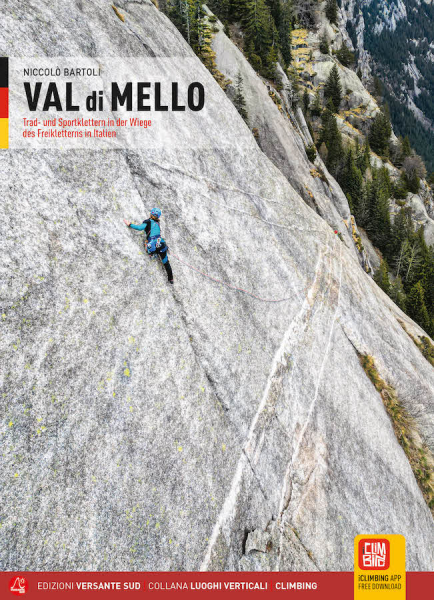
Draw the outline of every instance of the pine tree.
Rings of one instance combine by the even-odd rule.
[[[303,111],[305,115],[306,115],[309,109],[310,103],[310,97],[307,88],[305,88],[303,94],[302,101]]]
[[[403,276],[405,283],[407,290],[413,282],[418,279],[419,270],[422,264],[422,259],[419,245],[416,240],[412,243],[408,245],[408,250],[404,258],[403,271]]]
[[[366,227],[369,220],[369,206],[368,201],[369,189],[370,181],[364,186],[363,186],[360,192],[355,212],[356,221],[360,227]]]
[[[278,24],[279,39],[280,49],[283,61],[286,68],[290,65],[292,59],[291,46],[292,18],[292,2],[289,0],[285,1],[282,6],[280,18],[280,23]]]
[[[374,276],[374,280],[377,284],[385,293],[389,295],[390,291],[390,282],[388,272],[388,268],[386,260],[381,260],[379,269],[375,272]]]
[[[357,153],[355,158],[356,162],[356,165],[363,175],[365,174],[367,170],[370,166],[370,148],[367,138],[362,151],[362,149]]]
[[[275,81],[277,78],[277,73],[276,69],[277,65],[277,51],[275,46],[271,46],[269,51],[267,55],[263,71],[265,76],[269,79]]]
[[[185,38],[190,46],[192,42],[192,31],[194,31],[195,25],[194,21],[195,17],[195,12],[192,0],[176,0],[170,7],[168,11],[168,15],[177,28]]]
[[[393,301],[406,313],[406,295],[403,286],[402,281],[400,276],[396,276],[395,280],[390,286],[390,290],[389,294]]]
[[[244,18],[248,10],[248,5],[251,0],[230,0],[229,17],[230,21],[243,21]]]
[[[372,150],[381,156],[387,157],[389,153],[389,142],[392,131],[390,121],[386,114],[381,110],[376,116],[371,126],[369,134],[369,142]]]
[[[345,43],[343,43],[340,49],[336,52],[336,56],[343,66],[348,67],[355,62],[355,56],[353,52],[351,52],[351,51]]]
[[[411,155],[411,147],[410,142],[408,136],[407,136],[402,140],[401,149],[401,164],[404,162],[405,158]]]
[[[326,101],[330,99],[332,102],[333,108],[333,112],[337,113],[342,99],[342,87],[337,66],[334,64],[326,81],[324,89],[324,97]]]
[[[337,24],[338,9],[336,0],[327,0],[327,2],[325,12],[327,19],[333,24]]]
[[[229,24],[230,20],[231,0],[211,0],[211,2],[208,1],[209,6],[222,22],[224,25]]]
[[[384,87],[380,79],[376,76],[374,76],[374,82],[373,80],[374,88],[374,94],[377,98],[381,98],[383,95],[384,91]]]
[[[408,296],[408,313],[425,331],[430,332],[432,325],[425,302],[425,296],[422,284],[419,280],[417,283],[413,285]]]
[[[254,44],[252,38],[246,43],[246,47],[245,51],[248,59],[251,65],[255,71],[260,72],[262,69],[262,61],[260,56],[256,52]]]
[[[326,33],[324,33],[320,39],[320,41],[319,48],[321,53],[324,54],[328,55],[330,51],[329,48],[329,42]]]
[[[426,295],[426,304],[432,320],[434,317],[434,244],[428,248],[428,256],[426,260],[425,269],[427,283],[425,287]],[[434,337],[434,333],[433,328],[430,333],[431,337]]]
[[[371,235],[372,240],[382,252],[386,252],[389,243],[391,226],[390,221],[389,203],[388,201],[389,197],[388,183],[382,170],[373,170],[373,174],[372,181],[368,187],[369,191],[368,199],[369,213],[369,221],[367,227]]]
[[[402,261],[403,254],[408,246],[408,241],[406,248],[403,248],[408,237],[412,235],[413,231],[411,217],[407,209],[402,208],[395,217],[392,226],[388,254],[392,257],[400,256]],[[399,275],[400,268],[397,266],[397,274]]]
[[[400,176],[397,182],[394,184],[393,189],[393,197],[397,199],[405,199],[408,193],[408,189],[407,178],[404,172],[401,172]]]
[[[392,256],[394,256],[394,260],[396,272],[397,277],[404,272],[404,267],[408,258],[409,246],[408,240],[404,239],[401,244],[400,248],[397,254]]]
[[[350,203],[351,212],[354,214],[357,210],[359,197],[362,191],[363,185],[363,177],[355,162],[353,150],[350,148],[347,153],[344,166],[339,178],[339,182]]]
[[[327,155],[326,166],[333,175],[336,176],[340,165],[344,156],[344,152],[342,142],[342,138],[338,128],[336,119],[334,115],[331,113],[327,121],[325,136],[325,141],[327,148]]]
[[[311,114],[314,116],[320,116],[322,108],[321,107],[321,101],[319,91],[318,89],[315,93],[314,99],[313,103],[311,107]]]
[[[420,188],[420,180],[416,172],[414,171],[413,171],[408,175],[406,177],[407,188],[410,193],[417,194]]]
[[[235,85],[235,94],[233,102],[239,113],[246,123],[248,124],[248,115],[246,107],[246,104],[243,92],[243,80],[240,72],[238,72]]]
[[[242,22],[247,45],[252,42],[256,53],[261,59],[264,68],[267,66],[267,59],[270,48],[272,44],[272,38],[273,32],[271,15],[268,7],[264,0],[248,0]]]

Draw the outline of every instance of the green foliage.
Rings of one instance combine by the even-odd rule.
[[[278,30],[280,49],[284,65],[287,68],[290,64],[292,59],[291,46],[291,41],[292,21],[293,17],[292,12],[292,2],[288,0],[282,4],[280,12],[280,17],[279,21],[274,20]]]
[[[381,289],[387,294],[389,294],[391,286],[388,273],[388,269],[386,261],[382,260],[379,268],[374,275],[374,280]]]
[[[303,93],[302,102],[302,108],[305,115],[306,115],[309,109],[310,103],[310,96],[307,89],[305,88]]]
[[[399,400],[396,390],[383,379],[377,369],[372,355],[359,355],[359,360],[365,372],[381,396],[384,406],[389,417],[396,437],[406,455],[414,474],[419,487],[430,510],[434,513],[434,476],[432,468],[432,456],[428,448],[421,441],[420,435],[413,420]],[[426,460],[429,455],[431,464]],[[401,320],[401,325],[405,328]]]
[[[333,24],[337,24],[338,9],[336,0],[327,0],[325,12],[327,19]]]
[[[405,158],[411,155],[411,147],[410,142],[408,136],[405,136],[401,143],[401,161],[404,162]]]
[[[276,67],[277,67],[277,46],[271,46],[267,55],[265,65],[265,69],[263,74],[269,79],[274,81],[278,80]]]
[[[357,211],[358,199],[363,187],[363,177],[359,168],[357,167],[352,148],[350,148],[347,153],[344,165],[339,175],[339,182],[349,201],[351,211],[353,214]]]
[[[314,144],[310,145],[305,148],[306,152],[306,154],[310,162],[314,163],[317,155],[316,149]]]
[[[360,4],[365,25],[364,34],[364,46],[374,59],[372,65],[378,75],[382,77],[384,84],[383,95],[390,104],[392,122],[395,133],[403,136],[408,135],[412,145],[425,160],[430,171],[434,170],[434,133],[421,123],[408,105],[408,95],[414,88],[414,81],[410,74],[403,66],[411,64],[413,55],[418,72],[417,86],[422,92],[414,97],[414,102],[433,123],[434,119],[434,81],[432,63],[429,59],[430,45],[433,39],[434,5],[416,0],[405,0],[407,16],[397,22],[393,30],[385,26],[380,35],[375,27],[379,15],[384,6],[380,1]]]
[[[370,149],[369,142],[367,138],[363,147],[356,150],[356,157],[355,155],[356,166],[359,169],[363,176],[370,167]]]
[[[391,232],[388,249],[388,255],[393,258],[396,269],[396,273],[398,276],[402,273],[401,269],[403,265],[403,253],[405,249],[403,245],[407,240],[413,236],[413,225],[411,217],[411,210],[402,208],[395,217],[391,230]]]
[[[393,187],[392,194],[395,199],[405,199],[408,193],[408,189],[407,180],[405,173],[401,173],[400,177]]]
[[[279,60],[285,68],[290,67],[292,58],[291,51],[291,40],[292,24],[294,19],[293,12],[293,5],[291,0],[209,0],[207,3],[225,25],[226,31],[228,30],[228,24],[236,22],[241,27],[244,38],[244,52],[252,67],[264,77],[274,81],[277,89],[282,85],[277,75],[276,67]],[[186,0],[171,0],[177,2]]]
[[[384,91],[384,87],[381,81],[378,76],[374,76],[373,81],[373,93],[375,97],[381,99],[383,95]]]
[[[344,156],[344,152],[342,142],[342,138],[338,128],[336,118],[330,109],[331,108],[326,108],[321,116],[322,120],[322,128],[320,134],[319,145],[324,144],[327,150],[327,155],[325,159],[326,165],[331,173],[336,176]]]
[[[383,252],[387,249],[388,244],[390,237],[391,226],[388,200],[390,196],[390,180],[387,169],[383,169],[377,170],[373,170],[372,177],[372,181],[367,183],[367,195],[368,213],[369,215],[366,227],[374,244]]]
[[[253,41],[251,39],[246,45],[246,55],[250,63],[254,69],[256,71],[260,72],[262,69],[262,61],[261,57],[257,54],[256,53]]]
[[[396,279],[390,285],[388,294],[402,310],[406,311],[430,336],[434,335],[434,247],[428,247],[424,239],[423,226],[415,232],[410,208],[402,208],[395,218],[393,224],[389,228],[388,241],[384,233],[387,229],[387,218],[383,223],[384,231],[376,231],[381,224],[381,210],[382,204],[381,195],[375,199],[378,204],[376,208],[369,206],[369,214],[365,225],[369,232],[371,238],[388,258]],[[381,187],[381,171],[374,172],[372,184],[367,184],[369,200],[372,204],[373,198],[373,189]],[[386,291],[387,285],[383,266],[375,277],[378,284]]]
[[[270,59],[275,61],[275,53],[270,57],[270,52],[273,46],[273,35],[275,31],[275,26],[270,13],[270,10],[265,0],[247,0],[242,17],[242,25],[246,41],[247,47],[254,48],[254,54],[260,58],[262,67],[261,71],[265,76],[269,75],[269,69],[271,68]]]
[[[327,35],[324,33],[325,34],[321,37],[319,47],[321,53],[324,54],[328,55],[330,51],[329,47],[329,43]]]
[[[424,336],[421,336],[421,351],[422,353],[431,365],[434,366],[434,346],[428,338]]]
[[[385,112],[381,110],[375,117],[370,129],[369,136],[369,142],[372,150],[381,156],[387,157],[389,153],[389,142],[392,131],[390,121]]]
[[[178,0],[168,5],[167,12],[169,17],[204,64],[224,90],[229,82],[217,68],[215,61],[215,54],[211,47],[213,33],[208,18],[204,12],[201,0]]]
[[[336,67],[336,63],[332,68],[324,86],[324,97],[326,101],[331,100],[333,109],[333,112],[338,112],[339,108],[342,98],[342,87],[337,66]]]
[[[418,193],[420,186],[420,180],[416,172],[413,171],[406,177],[407,185],[409,192],[416,194]]]
[[[340,49],[336,52],[336,56],[343,66],[348,67],[354,63],[355,61],[355,56],[353,52],[347,47],[345,43],[344,42]]]
[[[322,111],[321,102],[319,91],[318,89],[315,94],[313,103],[310,108],[312,116],[320,116]]]
[[[235,94],[233,102],[239,113],[246,123],[248,124],[248,114],[246,108],[246,104],[243,92],[243,80],[240,72],[238,72],[235,84]]]
[[[408,296],[408,313],[425,331],[430,332],[431,330],[431,322],[425,302],[425,292],[421,281],[419,281],[413,285]]]
[[[401,310],[406,311],[406,296],[403,285],[401,277],[397,276],[394,282],[390,286],[389,295],[395,303]]]
[[[405,175],[407,186],[409,191],[416,194],[419,190],[420,184],[420,178],[426,177],[426,169],[422,158],[414,153],[412,153],[410,148],[410,154],[405,157],[402,165],[403,171]]]

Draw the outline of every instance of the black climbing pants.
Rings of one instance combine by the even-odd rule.
[[[169,260],[168,262],[168,259],[166,263],[163,263],[166,270],[167,276],[168,276],[168,280],[171,281],[173,280],[173,275],[171,266]]]
[[[173,280],[173,276],[172,269],[170,263],[168,259],[167,252],[168,249],[166,245],[163,248],[158,250],[154,253],[152,254],[158,253],[161,258],[163,264],[165,268],[168,278],[169,282]]]

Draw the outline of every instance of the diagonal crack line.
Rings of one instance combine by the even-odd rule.
[[[327,343],[318,375],[317,379],[317,383],[314,396],[309,408],[308,414],[300,434],[297,441],[296,446],[290,461],[287,472],[286,479],[289,477],[294,460],[297,458],[302,442],[315,407],[318,398],[321,381],[330,350],[331,342],[340,308],[340,297],[342,277],[342,246],[340,246],[340,264],[339,275],[338,296],[336,306],[332,320],[327,341]]]
[[[322,571],[316,561],[313,557],[313,552],[308,550],[301,540],[299,536],[295,534],[295,530],[290,526],[296,536],[297,540],[306,553],[310,561],[317,567],[318,571]]]
[[[246,457],[248,463],[255,478],[259,488],[264,497],[268,504],[270,504],[270,501],[268,496],[263,487],[258,475],[255,470],[255,469],[252,464],[251,461],[244,448],[243,449],[242,451]]]
[[[153,50],[142,38],[126,21],[125,24],[127,28],[139,41],[143,46],[147,52],[148,52],[150,57],[155,57],[157,56]]]
[[[350,337],[347,331],[345,326],[341,323],[340,324],[340,328],[343,333],[351,345],[354,349],[357,356],[360,356],[361,352],[361,351]]]
[[[206,571],[212,558],[212,552],[220,534],[222,528],[227,521],[233,515],[239,496],[244,469],[248,463],[246,451],[250,449],[253,442],[254,433],[259,419],[266,405],[268,399],[275,375],[280,365],[285,362],[284,356],[286,347],[289,342],[294,329],[307,311],[309,306],[309,303],[321,276],[324,253],[320,250],[315,268],[313,280],[299,311],[291,321],[283,336],[280,344],[273,358],[270,371],[263,394],[256,411],[250,424],[249,430],[244,445],[244,452],[241,453],[229,490],[225,498],[209,539],[206,552],[200,567],[200,571]]]
[[[223,400],[219,391],[217,391],[217,386],[215,381],[209,373],[208,370],[201,360],[200,355],[197,349],[196,344],[186,317],[185,310],[181,300],[177,296],[175,289],[173,289],[172,292],[175,304],[179,307],[179,313],[188,337],[190,346],[193,352],[196,363],[203,372],[209,384],[212,393],[215,397],[222,408],[223,414],[232,427],[237,431],[240,443],[241,446],[242,442],[242,436],[240,431],[228,416],[229,408],[224,400]]]
[[[217,389],[217,385],[216,382],[206,367],[202,362],[196,346],[194,342],[194,338],[187,320],[184,307],[181,301],[178,297],[175,289],[172,289],[172,295],[176,304],[178,305],[180,311],[180,315],[189,339],[191,349],[192,349],[197,365],[202,369],[209,384],[212,392],[221,406],[225,414],[229,411],[229,407]],[[130,155],[127,151],[124,156],[136,189],[144,205],[142,193],[136,180],[136,178],[140,178],[140,173],[134,169],[134,164]],[[242,436],[238,428],[239,439],[242,440]],[[235,427],[234,423],[229,419],[227,420]]]
[[[229,408],[227,404],[223,399],[217,389],[216,382],[210,374],[205,366],[201,361],[194,342],[193,343],[194,338],[190,331],[190,327],[187,321],[184,307],[181,301],[177,296],[175,289],[172,289],[172,295],[176,304],[178,305],[181,318],[188,336],[191,348],[195,357],[195,360],[198,366],[202,369],[209,384],[212,392],[221,406],[225,414],[228,412]],[[136,179],[140,174],[134,170],[134,165],[128,151],[124,155],[125,161],[132,177],[133,182],[138,193],[144,205],[144,200],[140,189]],[[242,438],[240,431],[238,431],[240,441]],[[229,420],[232,425],[234,424]]]
[[[288,466],[283,482],[280,505],[278,514],[282,519],[280,525],[280,542],[279,546],[281,546],[284,533],[283,527],[284,525],[284,505],[288,508],[289,503],[285,502],[286,496],[286,491],[291,475],[292,468],[301,446],[301,444],[317,401],[322,377],[328,357],[336,321],[337,321],[340,309],[340,295],[342,284],[342,272],[343,268],[342,245],[340,246],[339,275],[339,282],[337,302],[331,325],[323,359],[318,376],[314,397],[309,408],[308,414],[299,437],[297,441],[296,446]]]

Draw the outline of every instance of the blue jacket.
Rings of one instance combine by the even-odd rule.
[[[152,219],[148,219],[139,225],[130,224],[130,228],[139,231],[145,231],[145,235],[148,243],[144,244],[149,255],[150,254],[160,253],[163,264],[168,262],[167,252],[168,248],[166,242],[161,236],[161,231],[159,223]],[[159,245],[157,248],[157,242],[158,238],[160,239]]]
[[[139,231],[145,230],[145,234],[147,239],[161,236],[161,231],[159,223],[152,219],[146,219],[142,224],[138,225],[131,224],[129,228]]]

